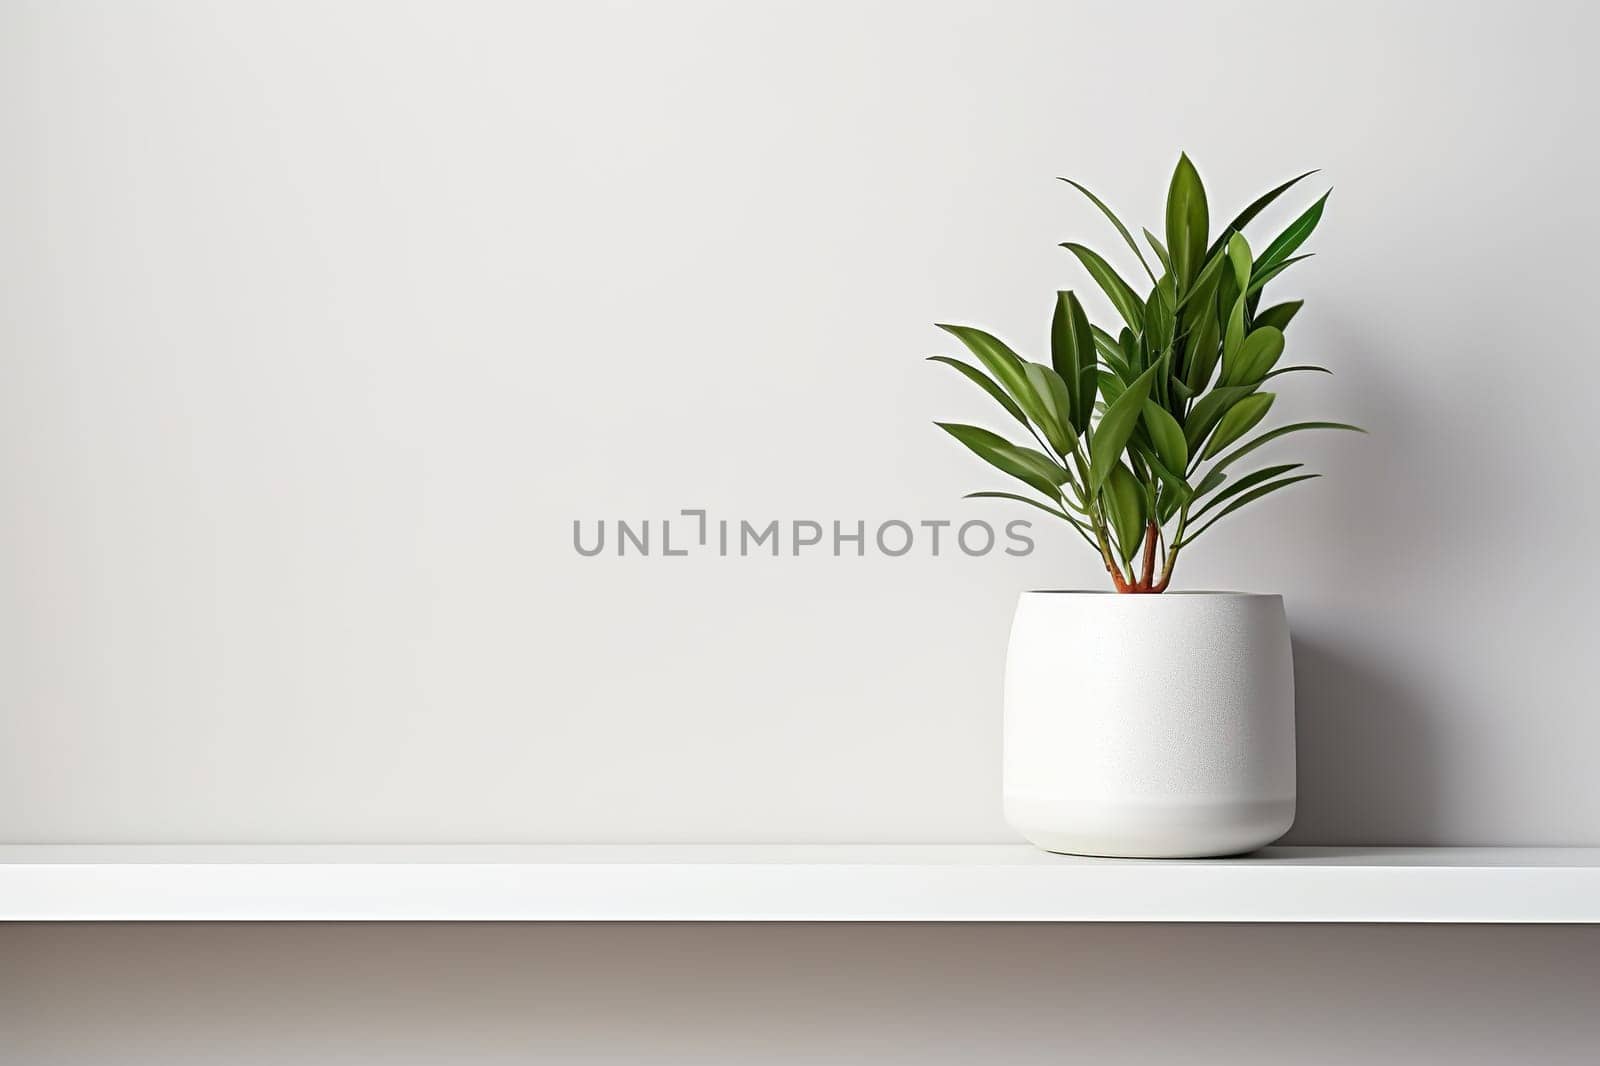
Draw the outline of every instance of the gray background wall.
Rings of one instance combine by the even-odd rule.
[[[1027,586],[1098,586],[1093,560],[1058,533],[1029,558],[579,559],[571,520],[665,517],[686,506],[749,520],[1016,517],[957,496],[996,483],[926,423],[985,415],[980,397],[919,357],[947,349],[931,321],[975,321],[1038,352],[1053,289],[1086,284],[1055,243],[1076,237],[1115,252],[1114,237],[1055,175],[1085,179],[1133,219],[1153,224],[1177,149],[1196,158],[1221,213],[1304,167],[1337,186],[1316,250],[1283,290],[1308,299],[1290,351],[1339,372],[1285,391],[1285,412],[1359,420],[1373,436],[1303,439],[1298,452],[1330,477],[1241,517],[1185,559],[1184,585],[1283,591],[1297,634],[1303,770],[1298,842],[1600,843],[1600,791],[1587,672],[1596,579],[1588,303],[1594,275],[1593,11],[1577,4],[263,4],[12,2],[0,6],[0,327],[0,648],[0,838],[14,841],[549,840],[1006,840],[997,782],[997,678],[1013,595]],[[318,969],[315,931],[9,930],[0,939],[36,1061],[96,1061],[98,1031],[171,1061],[179,1032],[288,1041],[326,1030],[345,1061],[367,1061],[416,991],[462,1054],[553,1031],[598,1061],[622,1047],[599,1006],[541,1030],[497,974],[535,994],[582,958],[579,985],[622,1018],[659,1016],[656,951],[691,953],[706,973],[753,974],[771,1002],[711,979],[672,988],[675,1031],[696,1053],[779,1031],[791,1061],[847,1058],[841,1033],[883,1041],[850,1054],[935,1061],[1005,1031],[1019,1062],[1052,1054],[1086,1031],[1105,1057],[1158,1061],[1176,1029],[1128,1042],[1100,1007],[1151,980],[1226,1044],[1256,996],[1271,996],[1287,1033],[1382,1015],[1394,1022],[1336,1039],[1409,1045],[1424,1013],[1514,998],[1499,1035],[1577,1032],[1572,974],[1594,940],[1564,931],[1155,930],[547,931],[340,930],[326,935],[355,953]],[[289,993],[268,1031],[253,1028],[262,954],[289,985],[322,972],[374,991],[356,1007]],[[1480,1012],[1456,1011],[1451,1040],[1495,1058]],[[807,951],[815,936],[838,950],[792,970],[755,953]],[[1492,950],[1523,982],[1452,964]],[[778,1009],[793,1001],[818,1012],[813,1027]],[[1118,967],[1120,984],[1094,981],[1093,959]],[[196,988],[201,1021],[171,1013]],[[1262,963],[1217,973],[1229,952]]]

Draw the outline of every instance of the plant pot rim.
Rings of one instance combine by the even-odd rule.
[[[1171,597],[1221,597],[1236,598],[1281,599],[1281,594],[1220,590],[1170,590],[1159,594],[1139,593],[1120,593],[1110,589],[1036,589],[1023,591],[1021,595],[1025,597],[1065,597],[1090,596],[1117,599],[1153,601]]]

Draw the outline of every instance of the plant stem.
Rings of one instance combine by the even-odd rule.
[[[1104,528],[1097,520],[1094,527],[1104,563],[1108,572],[1112,579],[1116,592],[1121,593],[1130,591],[1130,586],[1115,563]]]
[[[1105,567],[1112,579],[1115,590],[1120,593],[1130,590],[1128,582],[1115,562],[1102,516],[1098,508],[1090,505],[1088,509],[1088,514]]]
[[[1147,525],[1143,552],[1142,573],[1139,584],[1145,589],[1151,589],[1154,578],[1154,573],[1157,537],[1159,533],[1159,524],[1152,519]]]
[[[1093,529],[1105,567],[1112,580],[1115,591],[1121,593],[1129,591],[1129,583],[1114,561],[1101,509],[1090,495],[1088,487],[1090,483],[1088,466],[1078,442],[1074,439],[1071,455],[1082,483],[1080,502],[1082,502]]]
[[[1171,542],[1172,546],[1167,554],[1161,576],[1153,591],[1158,592],[1164,592],[1169,585],[1176,560],[1182,545],[1184,532],[1188,517],[1188,505],[1184,504],[1180,509],[1179,520]]]

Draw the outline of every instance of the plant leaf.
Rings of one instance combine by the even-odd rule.
[[[1143,234],[1169,275],[1172,268],[1172,262],[1167,247],[1147,228],[1143,228]],[[1158,279],[1156,284],[1159,289],[1160,282]]]
[[[1261,469],[1248,474],[1231,484],[1198,510],[1191,515],[1191,519],[1197,519],[1221,503],[1254,486],[1300,467],[1304,464],[1294,463],[1274,466]]]
[[[1199,321],[1190,333],[1185,348],[1185,361],[1183,369],[1184,384],[1191,395],[1200,393],[1210,381],[1221,354],[1220,328],[1217,320],[1214,302],[1209,302],[1199,309]]]
[[[1093,530],[1081,521],[1064,512],[1027,497],[1015,494],[1002,492],[973,492],[965,495],[966,499],[993,498],[1007,499],[1027,504],[1067,521],[1098,556],[1099,547],[1093,536]]]
[[[1261,290],[1265,284],[1296,263],[1314,257],[1314,253],[1305,255],[1293,256],[1264,271],[1259,270],[1253,276],[1248,295],[1253,295]]]
[[[1188,456],[1187,447],[1182,427],[1171,413],[1153,401],[1147,399],[1142,409],[1143,420],[1156,453],[1164,464],[1173,470],[1180,471],[1186,469]]]
[[[1285,342],[1283,333],[1275,327],[1265,326],[1252,330],[1244,339],[1231,359],[1224,355],[1222,381],[1228,385],[1257,384],[1275,364],[1281,356]]]
[[[1100,360],[1121,378],[1129,380],[1134,376],[1130,371],[1120,344],[1105,331],[1098,327],[1090,326]]]
[[[1107,404],[1112,403],[1126,390],[1126,384],[1111,371],[1101,370],[1098,374],[1098,382],[1101,396]]]
[[[1247,289],[1252,266],[1251,252],[1248,243],[1241,234],[1235,233],[1230,239],[1227,246],[1227,256],[1232,265],[1236,282],[1241,291]]]
[[[969,499],[994,498],[1005,499],[1027,504],[1056,517],[1081,526],[1079,522],[1064,511],[1037,500],[1017,494],[997,491],[982,491],[965,494],[964,498]]]
[[[1079,244],[1068,242],[1060,245],[1073,253],[1108,297],[1119,314],[1131,328],[1138,329],[1142,327],[1143,313],[1143,303],[1137,294],[1120,276],[1108,262],[1091,249]]]
[[[1326,202],[1331,194],[1329,190],[1273,240],[1255,263],[1255,272],[1264,272],[1287,260],[1298,247],[1312,234],[1321,218]]]
[[[1218,461],[1212,468],[1212,474],[1219,472],[1240,458],[1270,441],[1295,432],[1313,429],[1327,429],[1351,431],[1365,433],[1364,429],[1354,425],[1334,422],[1312,421],[1281,426],[1262,434],[1231,452]]]
[[[1025,426],[1029,425],[1027,417],[1012,399],[994,381],[977,369],[959,360],[945,356],[931,356],[929,360],[952,366],[976,384],[995,400],[1014,418]]]
[[[1276,481],[1260,487],[1236,499],[1199,529],[1188,535],[1175,546],[1180,548],[1191,543],[1214,524],[1240,508],[1277,490],[1299,482],[1319,477],[1321,474],[1305,474]]]
[[[1139,338],[1135,331],[1125,327],[1119,334],[1119,345],[1122,349],[1124,354],[1124,360],[1131,373],[1123,379],[1130,382],[1146,367],[1141,355],[1141,346]]]
[[[1148,344],[1151,357],[1156,358],[1170,346],[1175,334],[1176,322],[1168,295],[1161,285],[1152,293],[1145,309],[1145,316],[1144,336]],[[1167,279],[1163,278],[1163,286],[1167,283]]]
[[[1255,326],[1269,325],[1283,331],[1303,306],[1304,300],[1296,300],[1274,305],[1259,312],[1254,318]]]
[[[1198,173],[1186,154],[1181,154],[1169,186],[1166,213],[1166,233],[1176,293],[1186,293],[1204,261],[1208,238],[1209,218],[1205,191]]]
[[[1070,480],[1069,472],[1044,454],[1031,449],[1016,445],[989,431],[968,425],[939,422],[935,423],[989,464],[1030,486],[1050,498],[1059,498],[1058,486]]]
[[[1045,424],[1041,426],[1050,445],[1059,454],[1065,454],[1070,451],[1072,438],[1077,435],[1070,430],[1072,413],[1071,400],[1064,382],[1052,369],[1041,364],[1029,362],[1024,367],[1030,386],[1038,398],[1046,418]]]
[[[1120,551],[1121,558],[1126,563],[1138,550],[1144,534],[1146,518],[1146,503],[1144,491],[1135,475],[1123,463],[1118,462],[1111,469],[1103,496]]]
[[[1170,487],[1175,495],[1183,500],[1188,500],[1193,497],[1194,491],[1182,475],[1178,471],[1183,468],[1172,469],[1160,459],[1152,448],[1142,443],[1136,436],[1130,443],[1130,447],[1150,468],[1153,473]]]
[[[1230,310],[1224,335],[1222,350],[1222,361],[1224,368],[1228,367],[1233,361],[1246,336],[1246,298],[1242,293],[1236,299]],[[1226,380],[1226,371],[1223,376]]]
[[[1201,458],[1207,460],[1241,437],[1264,418],[1275,399],[1275,393],[1258,393],[1242,398],[1227,411],[1219,421],[1215,433],[1211,438]]]
[[[983,330],[966,326],[940,324],[939,328],[943,329],[955,336],[978,358],[1026,415],[1042,428],[1045,415],[1039,401],[1028,382],[1023,360],[1002,341]]]
[[[1172,379],[1172,366],[1175,356],[1176,341],[1163,349],[1155,365],[1156,373],[1152,388],[1152,397],[1163,406],[1170,404],[1170,383]]]
[[[1218,422],[1233,405],[1254,390],[1249,386],[1220,386],[1209,391],[1198,400],[1191,409],[1184,425],[1186,441],[1191,457],[1197,453],[1200,445]]]
[[[1267,373],[1262,380],[1264,381],[1272,377],[1293,372],[1312,371],[1331,375],[1333,372],[1327,368],[1316,365],[1303,364],[1277,368]]]
[[[1092,389],[1088,396],[1081,395],[1082,370],[1096,364],[1093,335],[1081,304],[1072,291],[1059,292],[1052,321],[1051,338],[1052,365],[1067,387],[1071,401],[1068,414],[1072,434],[1078,435],[1087,429],[1093,401]]]
[[[1079,413],[1083,430],[1086,431],[1094,411],[1099,369],[1095,363],[1092,362],[1080,369],[1078,386],[1074,399],[1082,408]]]
[[[1090,440],[1090,493],[1097,493],[1117,463],[1141,415],[1143,405],[1149,395],[1156,367],[1145,372],[1108,406]]]
[[[1092,202],[1113,225],[1139,260],[1154,285],[1156,279],[1136,242],[1127,228],[1109,207],[1087,188],[1073,179],[1063,177],[1059,179],[1071,185]]]
[[[1177,311],[1182,312],[1198,299],[1202,304],[1207,295],[1215,294],[1216,283],[1220,278],[1222,264],[1228,261],[1226,255],[1218,255],[1209,259],[1201,269],[1188,290],[1177,305]],[[1186,322],[1192,319],[1192,313],[1183,315]]]
[[[1218,238],[1210,251],[1215,252],[1232,232],[1239,232],[1263,210],[1291,187],[1319,171],[1313,170],[1299,175],[1281,184],[1260,197],[1239,213]]]

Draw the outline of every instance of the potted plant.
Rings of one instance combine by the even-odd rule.
[[[1315,476],[1296,463],[1245,464],[1262,445],[1302,430],[1358,428],[1336,422],[1303,422],[1261,429],[1273,405],[1275,379],[1325,368],[1284,364],[1285,333],[1303,301],[1264,304],[1264,288],[1306,255],[1296,254],[1321,220],[1326,193],[1256,254],[1243,231],[1261,211],[1310,174],[1289,180],[1258,198],[1213,236],[1201,177],[1185,154],[1171,177],[1163,241],[1144,229],[1154,263],[1111,209],[1084,186],[1065,178],[1110,220],[1150,284],[1143,296],[1102,255],[1079,243],[1064,244],[1108,299],[1120,321],[1106,329],[1091,323],[1073,291],[1056,294],[1048,363],[1027,361],[991,333],[968,326],[944,325],[971,353],[977,364],[935,355],[980,387],[1031,441],[1023,445],[975,425],[936,423],[979,457],[1033,492],[972,492],[970,496],[1026,502],[1064,523],[1099,556],[1113,592],[1026,592],[1020,597],[1008,649],[1005,692],[1005,803],[1008,820],[1029,840],[1050,851],[1137,857],[1207,856],[1251,851],[1283,835],[1295,817],[1295,769],[1292,664],[1287,622],[1279,595],[1168,591],[1181,554],[1216,523],[1246,506]]]

